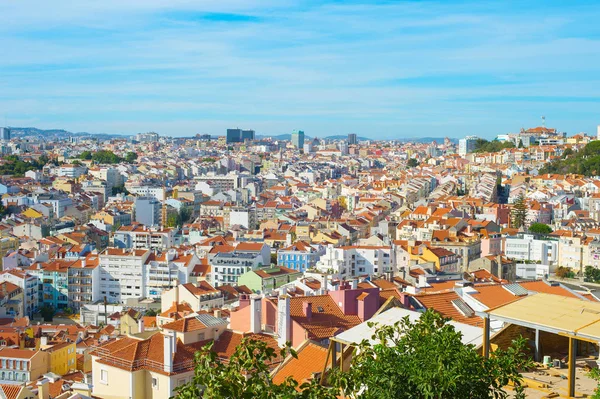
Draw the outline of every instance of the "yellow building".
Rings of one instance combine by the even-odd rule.
[[[425,245],[421,245],[415,248],[415,253],[409,246],[410,259],[415,261],[419,264],[428,263],[434,264],[437,271],[451,272],[455,272],[459,270],[459,259],[455,253],[446,249],[438,247],[430,247]]]
[[[176,341],[174,335],[157,333],[145,340],[128,337],[110,342],[92,352],[92,376],[93,396],[108,399],[167,399],[173,396],[175,388],[188,382],[194,377],[194,355],[193,351],[186,350],[181,341]]]
[[[35,398],[37,395],[32,392],[29,388],[23,385],[0,384],[0,398],[21,399],[28,399]]]
[[[143,314],[130,308],[130,309],[122,313],[120,320],[120,331],[122,335],[132,335],[137,334],[141,332],[140,323],[143,318]]]
[[[75,342],[60,342],[56,343],[50,342],[51,343],[44,342],[46,337],[42,337],[41,340],[40,349],[44,352],[48,354],[50,371],[61,376],[66,374],[70,371],[76,369],[76,346]]]
[[[6,234],[2,234],[0,237],[0,259],[4,257],[7,252],[18,249],[20,245],[19,239],[14,236]]]
[[[60,178],[55,180],[52,184],[53,188],[69,193],[73,193],[75,189],[76,185],[74,181],[71,179],[60,179]]]
[[[328,232],[319,231],[310,238],[313,243],[321,243],[326,242],[334,245],[343,244],[344,242],[344,237],[336,231]]]
[[[25,217],[35,219],[42,218],[44,215],[40,212],[32,208],[28,208],[21,214]]]

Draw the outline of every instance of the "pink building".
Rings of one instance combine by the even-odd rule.
[[[307,339],[319,342],[325,342],[330,338],[371,318],[379,308],[379,288],[358,288],[351,286],[348,282],[340,285],[339,289],[323,295],[292,297],[286,294],[278,297],[242,296],[237,310],[231,312],[230,319],[230,327],[233,331],[243,333],[257,333],[261,332],[277,334],[280,347],[287,341],[291,342],[293,347],[297,348]]]

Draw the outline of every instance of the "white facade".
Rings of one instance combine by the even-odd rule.
[[[238,225],[242,226],[247,229],[252,230],[256,228],[256,213],[254,209],[232,209],[229,216],[229,226]]]
[[[39,280],[37,276],[31,275],[16,269],[15,271],[5,271],[0,274],[0,282],[9,282],[18,286],[23,290],[23,310],[26,315],[32,317],[34,312],[38,311],[39,303],[39,297],[38,293],[39,289]]]
[[[175,250],[170,250],[156,259],[150,259],[145,265],[145,282],[146,290],[145,297],[159,299],[163,292],[177,286],[179,284],[185,284],[189,282],[189,277],[192,270],[195,265],[200,262],[197,256],[194,254],[179,256]]]
[[[458,151],[459,155],[464,156],[467,154],[472,152],[474,148],[476,140],[479,139],[475,136],[468,136],[464,138],[459,140],[459,147]]]
[[[100,261],[99,267],[100,271],[99,297],[94,299],[98,300],[106,296],[107,300],[112,303],[124,303],[127,299],[144,297],[146,293],[146,281],[145,264],[151,252],[150,250],[132,250],[132,251],[110,248],[103,253],[99,255]]]
[[[504,252],[507,257],[512,259],[519,260],[538,261],[542,264],[555,264],[558,258],[558,242],[554,240],[545,240],[537,239],[532,235],[525,234],[520,238],[507,237],[505,241],[505,247]]]
[[[219,253],[210,260],[212,271],[212,281],[215,287],[228,284],[237,285],[238,278],[240,276],[248,271],[257,269],[261,265],[263,264],[263,257],[259,252],[253,253]]]
[[[390,246],[351,246],[336,248],[332,246],[328,246],[325,253],[316,264],[316,269],[322,272],[327,272],[342,279],[351,277],[369,275],[367,276],[379,275],[393,271],[394,261],[394,254]]]
[[[516,273],[518,278],[523,279],[534,280],[547,278],[550,272],[550,268],[548,265],[538,264],[528,264],[520,263],[516,265]]]
[[[139,186],[135,185],[130,185],[132,186],[127,186],[127,190],[131,193],[141,197],[154,196],[157,200],[161,201],[165,198],[166,194],[164,187]]]

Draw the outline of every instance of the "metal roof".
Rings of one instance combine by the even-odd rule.
[[[503,288],[507,290],[511,293],[516,296],[524,296],[528,294],[528,290],[522,286],[517,283],[511,283],[513,284],[509,284],[503,285]]]
[[[557,295],[542,293],[533,294],[512,302],[483,312],[476,312],[480,316],[502,321],[513,324],[558,334],[564,334],[588,340],[600,341],[600,303]]]
[[[221,318],[214,317],[213,315],[209,314],[200,314],[196,316],[196,319],[208,327],[217,325],[226,324],[227,324],[227,321]]]

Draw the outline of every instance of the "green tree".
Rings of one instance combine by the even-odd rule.
[[[177,213],[170,213],[167,217],[166,227],[175,227],[180,225],[180,221],[179,214]]]
[[[574,152],[570,147],[568,147],[563,151],[562,156],[563,159],[567,158],[575,153]]]
[[[289,376],[282,384],[274,384],[270,374],[269,365],[279,356],[283,357],[288,353],[297,356],[287,347],[278,352],[264,342],[244,337],[227,363],[222,362],[212,350],[213,341],[195,353],[195,371],[191,381],[176,388],[175,399],[195,399],[199,398],[208,399],[234,398],[263,399],[292,399],[296,398],[311,399],[335,399],[339,391],[334,388],[321,386],[316,379],[301,385],[302,391],[297,390],[298,383]]]
[[[123,161],[123,159],[118,156],[111,151],[107,150],[101,150],[93,154],[91,159],[98,163],[103,164],[114,164],[119,163]]]
[[[551,227],[546,224],[542,223],[537,223],[537,222],[531,224],[528,229],[529,232],[534,234],[547,235],[551,233],[553,231]]]
[[[111,191],[113,196],[123,193],[126,195],[128,195],[130,194],[128,190],[126,189],[124,185],[120,185],[118,186],[113,186]]]
[[[522,139],[519,139],[518,146],[519,149],[524,148],[523,142]]]
[[[91,160],[92,158],[92,153],[90,151],[86,150],[87,151],[83,151],[80,155],[79,158],[83,160]]]
[[[137,153],[133,152],[128,152],[125,157],[125,161],[128,163],[133,163],[137,160],[138,156]]]
[[[48,305],[44,305],[44,306],[40,308],[40,313],[42,317],[45,322],[52,322],[55,314],[55,311],[53,307]]]
[[[192,214],[192,210],[190,207],[186,206],[181,206],[179,212],[178,216],[180,224],[183,224],[188,222],[191,218]]]
[[[155,317],[158,314],[156,310],[152,309],[149,309],[145,311],[145,316],[151,317]]]
[[[413,323],[406,317],[394,325],[378,327],[374,335],[377,343],[373,345],[366,340],[361,343],[347,373],[332,374],[331,383],[341,387],[347,396],[364,399],[411,398],[433,399],[492,398],[505,398],[509,395],[503,388],[510,383],[514,385],[517,398],[524,398],[521,371],[531,366],[531,361],[523,352],[527,341],[518,338],[508,350],[496,350],[492,356],[488,358],[481,356],[473,345],[465,345],[462,341],[462,335],[438,313],[429,310]]]
[[[175,398],[187,399],[246,398],[271,399],[295,398],[316,399],[332,399],[339,396],[342,391],[348,397],[360,399],[417,398],[422,399],[505,398],[509,396],[502,388],[512,383],[515,388],[515,398],[524,398],[521,371],[531,366],[531,361],[523,352],[527,341],[518,338],[508,350],[497,349],[490,358],[482,357],[473,345],[463,345],[461,334],[439,314],[431,310],[426,312],[414,323],[406,317],[394,325],[378,327],[373,337],[378,342],[371,344],[365,340],[359,346],[348,370],[343,372],[338,369],[331,371],[326,379],[326,386],[320,386],[316,378],[299,386],[290,376],[280,384],[275,384],[270,376],[269,366],[277,356],[277,351],[265,343],[245,337],[227,363],[222,362],[211,349],[213,344],[209,343],[195,354],[195,371],[191,381],[175,389]],[[279,352],[279,356],[297,356],[288,346]]]
[[[513,205],[512,212],[511,210],[512,226],[513,228],[517,228],[525,227],[528,208],[524,194],[520,194],[516,199]]]
[[[600,269],[590,266],[586,266],[584,270],[584,277],[585,281],[597,283],[600,282]]]
[[[568,278],[575,278],[575,274],[570,267],[559,266],[555,271],[555,275],[556,277],[561,279]]]
[[[594,394],[589,398],[592,399],[600,399],[600,369],[596,368],[592,368],[588,374],[588,376],[597,382],[597,386],[594,391]]]
[[[418,160],[414,158],[410,158],[407,163],[407,167],[410,168],[417,167],[419,165],[419,161]]]

